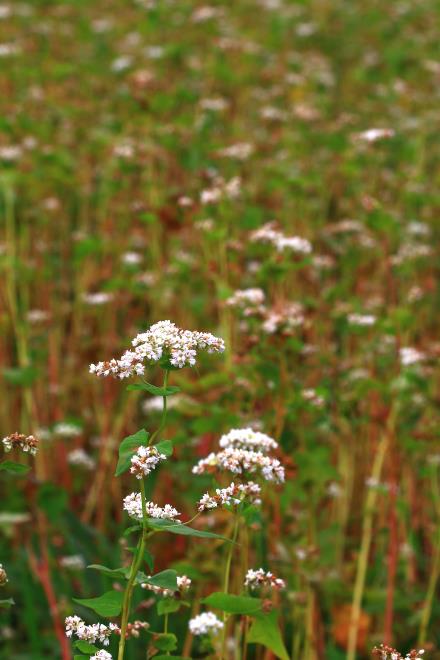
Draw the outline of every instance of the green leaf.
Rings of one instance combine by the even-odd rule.
[[[89,660],[90,656],[80,655],[74,655],[73,658],[73,660]]]
[[[123,579],[127,579],[128,575],[129,569],[123,568],[111,569],[102,565],[94,564],[87,566],[88,569],[96,570],[100,572],[109,577],[113,577]]]
[[[129,468],[132,456],[135,454],[139,446],[146,446],[148,443],[148,439],[149,435],[145,429],[141,429],[134,434],[126,437],[122,441],[119,447],[119,458],[115,474],[115,476],[119,476],[125,472]]]
[[[83,653],[90,655],[96,653],[99,649],[95,646],[86,641],[80,640],[78,640],[74,643],[74,647]]]
[[[91,609],[101,616],[109,617],[118,616],[120,613],[122,608],[123,594],[122,592],[112,590],[105,593],[101,596],[95,598],[85,599],[72,599],[77,603]]]
[[[180,600],[173,599],[167,597],[157,602],[157,611],[159,616],[163,615],[176,612],[180,609],[181,604],[182,604]]]
[[[237,614],[253,616],[261,611],[262,607],[262,603],[261,599],[224,593],[220,592],[216,592],[211,594],[201,602],[214,608],[219,609],[230,614]]]
[[[164,589],[168,589],[176,592],[178,588],[177,583],[177,572],[172,569],[167,569],[145,580],[150,584]]]
[[[146,391],[156,396],[168,397],[172,395],[181,391],[179,387],[173,386],[162,387],[158,387],[148,383],[143,383],[139,384],[134,384],[128,385],[126,389],[130,391],[139,390]]]
[[[191,528],[181,523],[170,524],[170,521],[162,519],[158,519],[148,518],[148,526],[158,531],[168,532],[180,535],[197,537],[202,538],[214,538],[231,541],[225,537],[213,533]]]
[[[0,600],[0,608],[9,608],[13,605],[15,605],[15,601],[11,598],[8,598],[10,599]]]
[[[172,655],[174,656],[166,655],[155,655],[154,658],[154,660],[168,660],[171,658],[170,657],[174,660],[191,660],[191,658],[182,656],[178,656]]]
[[[172,455],[173,451],[173,444],[171,440],[164,440],[155,445],[155,446],[158,451],[168,457]]]
[[[177,645],[177,638],[174,634],[170,633],[161,633],[154,637],[153,643],[156,648],[162,651],[171,651],[176,649]]]
[[[38,370],[31,366],[21,368],[17,367],[3,369],[3,375],[5,380],[13,385],[20,386],[30,386],[36,380],[38,376]]]
[[[280,630],[278,624],[278,614],[276,610],[266,613],[259,613],[253,621],[248,634],[248,642],[261,644],[273,652],[276,656],[282,660],[289,660],[289,656],[283,642]]]
[[[25,465],[9,460],[4,460],[0,465],[0,471],[5,471],[11,474],[22,475],[28,473],[31,468],[29,466]]]

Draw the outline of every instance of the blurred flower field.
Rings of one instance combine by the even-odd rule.
[[[170,658],[233,660],[348,660],[413,658],[440,659],[440,604],[439,279],[440,197],[438,4],[432,0],[363,0],[218,0],[208,4],[187,0],[16,0],[0,4],[0,372],[0,660],[136,660]]]

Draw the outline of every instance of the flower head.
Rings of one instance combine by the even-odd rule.
[[[259,451],[254,451],[229,447],[222,451],[209,454],[207,458],[200,460],[198,464],[192,470],[194,474],[201,474],[219,469],[229,471],[235,474],[242,474],[246,472],[252,473],[259,472],[264,479],[271,482],[282,483],[285,477],[285,471],[279,460],[265,455]]]
[[[149,517],[159,519],[178,520],[179,512],[169,504],[166,504],[163,508],[152,502],[146,502],[146,512]],[[143,517],[141,493],[131,493],[124,498],[123,503],[123,507],[130,517],[141,520]]]
[[[90,372],[100,376],[110,376],[125,378],[135,375],[141,376],[145,373],[146,363],[151,362],[160,362],[166,368],[182,368],[186,366],[195,366],[198,352],[205,349],[208,353],[223,352],[225,348],[223,340],[207,332],[198,332],[179,329],[172,321],[166,320],[152,325],[147,332],[138,334],[132,341],[133,350],[127,350],[121,358],[90,365]]]
[[[259,431],[255,431],[251,428],[244,428],[242,429],[232,429],[226,434],[222,435],[219,441],[219,444],[222,449],[230,448],[243,449],[258,451],[265,453],[278,447],[278,443],[269,436]]]
[[[140,479],[146,476],[155,469],[160,462],[166,460],[166,456],[158,451],[156,447],[152,446],[140,446],[131,459],[131,465],[130,472],[136,476],[136,478]]]
[[[109,643],[109,637],[114,632],[119,632],[119,627],[112,623],[108,626],[99,623],[88,625],[79,617],[75,615],[76,616],[70,616],[65,619],[65,623],[66,637],[71,638],[74,634],[81,640],[86,641],[93,644],[99,642],[107,646]]]
[[[246,500],[254,504],[261,504],[260,498],[261,490],[259,485],[253,482],[249,482],[245,484],[235,484],[232,482],[227,488],[221,489],[216,489],[215,494],[211,496],[208,492],[202,497],[198,504],[198,509],[200,512],[208,509],[213,509],[224,505],[235,506]]]
[[[15,448],[22,450],[24,452],[28,452],[33,455],[37,454],[38,448],[38,439],[31,435],[27,436],[21,433],[15,432],[3,438],[4,451],[8,452]]]
[[[7,573],[2,564],[0,564],[0,587],[5,586],[8,581]]]
[[[261,568],[256,570],[250,569],[247,571],[244,583],[245,586],[251,589],[255,589],[263,587],[267,587],[276,589],[278,590],[286,587],[284,580],[277,578],[270,572],[266,572]]]
[[[212,634],[217,634],[224,626],[223,622],[220,621],[214,613],[209,611],[200,614],[189,621],[189,627],[191,634],[196,636]]]

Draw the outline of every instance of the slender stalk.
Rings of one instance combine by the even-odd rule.
[[[124,594],[121,618],[121,634],[119,643],[117,660],[123,660],[124,656],[126,640],[126,636],[131,606],[132,596],[138,571],[143,562],[147,538],[153,535],[155,532],[149,530],[147,517],[145,484],[144,479],[140,479],[142,511],[142,533],[132,560],[128,581]],[[163,429],[166,423],[167,407],[167,397],[163,396],[163,407],[160,425],[150,438],[150,445]],[[168,381],[169,371],[166,369],[164,377],[163,387],[166,388]],[[166,614],[166,626],[168,625],[167,616]]]
[[[238,514],[235,514],[235,518],[233,530],[232,541],[229,545],[225,568],[223,584],[223,592],[227,595],[229,588],[230,576],[232,559],[234,547],[237,539],[239,527],[239,518]],[[227,628],[227,622],[228,618],[227,613],[223,613],[223,621],[224,625],[222,633],[221,654],[221,660],[224,660],[226,652]]]
[[[357,567],[356,576],[353,594],[351,615],[347,654],[347,660],[355,660],[357,640],[361,609],[361,605],[364,591],[370,549],[372,538],[374,514],[378,495],[376,488],[372,487],[368,490],[365,505],[362,530],[361,544]],[[380,441],[378,449],[375,457],[371,474],[371,480],[373,484],[379,483],[381,477],[385,456],[389,445],[391,433],[391,425],[394,419],[394,413],[390,412],[388,427],[385,431]]]

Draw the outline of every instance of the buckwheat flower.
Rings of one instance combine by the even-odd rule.
[[[0,563],[0,587],[5,586],[8,581],[8,579],[6,571],[3,566],[4,565]]]
[[[209,353],[223,352],[225,348],[224,341],[208,332],[202,332],[183,330],[167,319],[159,322],[150,327],[148,331],[139,334],[132,340],[133,350],[126,351],[119,360],[113,359],[107,362],[102,362],[90,365],[90,372],[100,376],[111,376],[125,378],[135,375],[143,375],[145,371],[145,363],[166,360],[171,367],[181,368],[188,366],[195,366],[199,350],[205,350]]]
[[[141,586],[144,589],[151,591],[156,594],[169,598],[174,597],[179,594],[176,592],[184,593],[188,591],[191,585],[191,579],[184,575],[182,576],[177,576],[176,580],[177,582],[177,590],[172,590],[148,583],[142,583]]]
[[[6,437],[2,440],[5,452],[9,452],[13,449],[17,448],[26,453],[28,452],[32,455],[36,455],[38,448],[39,440],[32,435],[26,436],[27,435],[15,432]]]
[[[315,389],[309,388],[307,389],[303,389],[301,393],[304,399],[316,407],[320,408],[324,406],[325,402],[324,398],[317,393]]]
[[[80,555],[72,555],[70,556],[61,557],[59,562],[62,567],[71,570],[83,570],[86,565],[84,558]]]
[[[20,146],[11,145],[9,146],[0,146],[0,159],[5,161],[12,162],[18,160],[22,155],[22,150]],[[1,43],[0,48],[1,50]],[[1,57],[1,51],[0,54]]]
[[[279,310],[268,310],[265,314],[264,321],[261,326],[263,331],[268,334],[274,334],[278,332],[289,334],[293,332],[297,328],[303,325],[305,320],[302,304],[298,303],[289,303]]]
[[[66,437],[79,437],[82,433],[82,429],[77,425],[72,423],[66,422],[60,422],[55,424],[53,428],[53,432],[59,436]]]
[[[249,143],[241,142],[243,143],[237,143],[221,150],[217,152],[219,156],[240,160],[246,160],[253,153],[254,149],[253,145]]]
[[[238,449],[229,447],[218,453],[212,453],[206,458],[201,460],[192,470],[194,474],[202,474],[206,472],[211,472],[216,469],[226,470],[236,474],[251,473],[260,472],[262,477],[269,482],[282,483],[285,477],[285,471],[279,460],[266,456],[260,452]]]
[[[279,253],[287,250],[303,254],[308,254],[312,252],[312,247],[310,242],[306,239],[295,236],[288,237],[276,228],[276,223],[270,222],[261,227],[261,228],[253,232],[250,237],[252,242],[258,242],[270,244],[274,246]]]
[[[79,467],[83,468],[90,471],[96,467],[96,462],[85,450],[81,448],[77,448],[68,453],[67,459],[69,464]]]
[[[410,366],[421,362],[426,358],[425,354],[412,347],[402,347],[399,351],[400,361],[403,366]]]
[[[99,642],[106,646],[109,644],[109,637],[114,632],[118,632],[119,630],[118,626],[112,623],[107,626],[99,623],[88,625],[78,616],[70,616],[65,619],[65,624],[66,636],[70,638],[75,635],[78,639],[92,643]]]
[[[147,476],[155,469],[160,462],[166,460],[166,456],[158,451],[156,447],[152,447],[140,446],[137,451],[131,459],[131,465],[130,472],[136,476],[136,478],[140,479]]]
[[[133,251],[129,251],[122,254],[121,259],[122,262],[127,265],[137,265],[141,263],[142,261],[142,257],[143,256],[138,253]]]
[[[365,327],[374,325],[376,321],[376,317],[373,315],[353,313],[348,315],[347,319],[350,325]]]
[[[282,589],[286,587],[284,580],[277,578],[270,572],[266,572],[261,568],[256,570],[252,569],[248,570],[245,577],[244,586],[252,589],[256,589],[262,587],[268,587],[276,589]]]
[[[97,653],[90,657],[90,660],[112,660],[112,655],[106,651],[101,649]]]
[[[191,586],[192,580],[185,575],[181,576],[177,576],[177,585],[180,591],[184,593],[184,592],[188,591]]]
[[[250,289],[239,290],[235,291],[233,295],[228,298],[225,302],[226,306],[241,308],[245,316],[247,316],[264,311],[264,307],[265,295],[263,290],[259,288],[248,288]]]
[[[150,518],[174,520],[180,522],[177,517],[181,515],[175,508],[168,504],[166,504],[163,508],[152,502],[146,502],[146,513]],[[123,501],[123,509],[127,512],[130,517],[140,520],[143,518],[142,503],[141,494],[133,492],[125,497]]]
[[[227,109],[230,103],[225,99],[221,97],[215,98],[209,98],[201,99],[199,103],[200,108],[204,110],[215,112],[215,111],[219,112]]]
[[[236,506],[246,500],[250,503],[257,504],[261,503],[260,495],[262,490],[259,485],[253,482],[249,482],[244,484],[235,484],[233,481],[229,486],[223,489],[216,489],[214,496],[207,493],[203,495],[198,504],[198,510],[201,512],[208,509],[212,509],[226,505],[231,506]]]
[[[87,304],[93,306],[100,306],[108,303],[113,300],[114,297],[112,293],[106,292],[97,292],[93,293],[84,293],[82,296],[82,300]]]
[[[132,66],[132,61],[133,63],[132,57],[122,55],[114,60],[112,63],[111,67],[112,71],[116,72],[120,72],[125,70]]]
[[[141,621],[136,619],[134,622],[127,624],[126,633],[126,637],[139,638],[141,630],[148,630],[150,626],[148,622]]]
[[[394,136],[396,132],[392,129],[386,128],[372,128],[357,134],[355,137],[358,140],[363,141],[369,143],[373,143],[379,140],[390,138]]]
[[[241,429],[232,429],[227,433],[221,436],[219,443],[220,447],[224,449],[228,448],[232,448],[257,450],[263,452],[267,452],[278,448],[278,443],[271,437],[259,431],[257,431],[251,428],[243,428]]]
[[[193,618],[189,622],[189,629],[192,635],[196,636],[212,634],[216,635],[219,631],[223,629],[224,625],[222,621],[220,621],[214,613],[208,611],[200,614]]]

